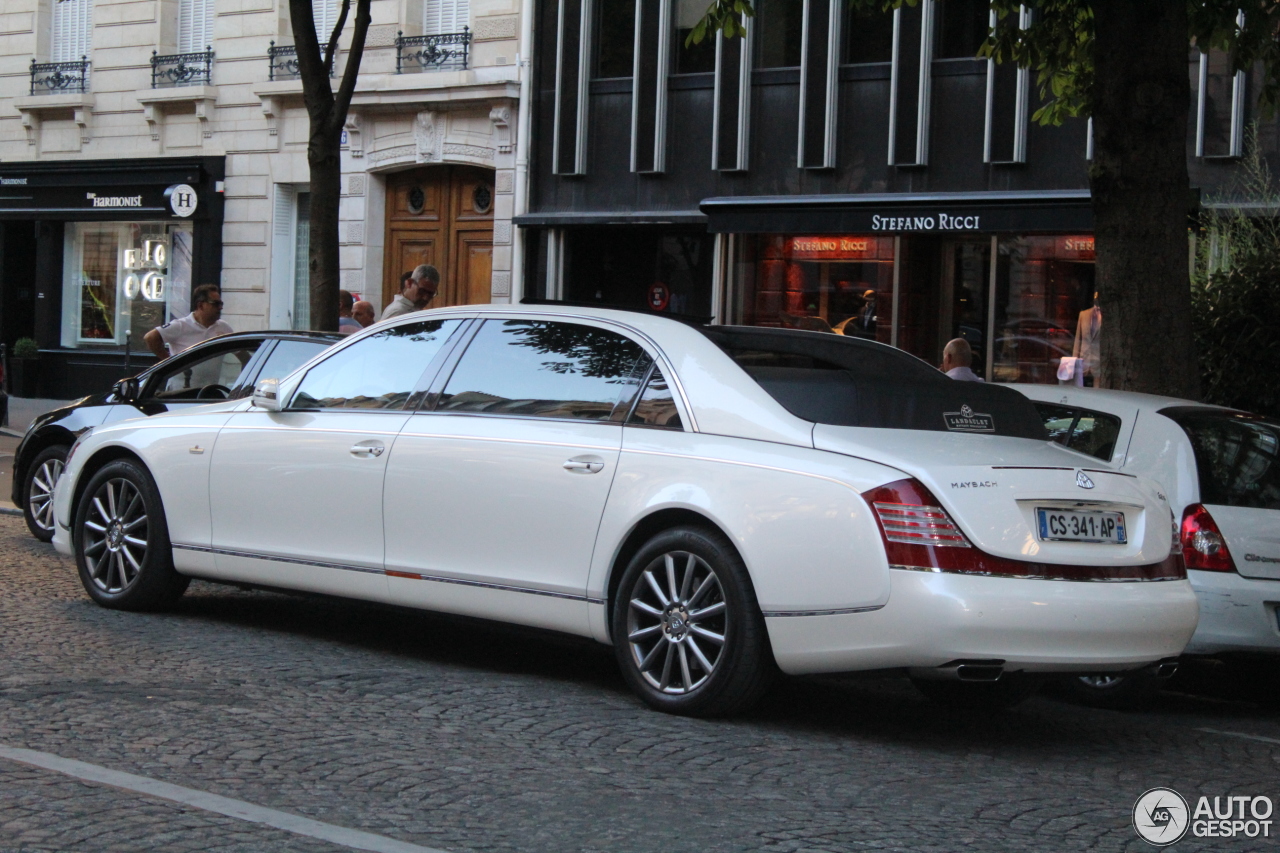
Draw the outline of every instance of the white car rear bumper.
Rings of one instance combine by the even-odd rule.
[[[1132,669],[1181,654],[1196,628],[1199,605],[1188,581],[1102,583],[1013,579],[893,570],[889,602],[879,610],[839,615],[791,616],[765,616],[776,660],[783,671],[796,674],[908,667],[937,667],[959,660],[1004,660],[1006,671],[1093,672]]]
[[[1190,570],[1187,574],[1199,600],[1200,624],[1185,652],[1191,654],[1211,654],[1233,651],[1256,651],[1280,653],[1280,623],[1277,614],[1280,603],[1280,580],[1246,578],[1234,572],[1225,573]]]

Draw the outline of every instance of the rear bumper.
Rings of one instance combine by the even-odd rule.
[[[1234,572],[1225,573],[1188,570],[1188,577],[1199,601],[1200,619],[1198,627],[1186,650],[1189,654],[1214,654],[1222,652],[1255,651],[1280,653],[1280,623],[1277,611],[1280,607],[1280,580],[1246,578]]]
[[[914,667],[938,667],[957,660],[1004,660],[1006,671],[1069,672],[1123,671],[1180,655],[1195,630],[1199,608],[1192,586],[1185,580],[1149,582],[1082,582],[1015,579],[891,570],[891,594],[886,606],[874,611],[836,615],[766,617],[776,660],[783,671],[794,674]]]

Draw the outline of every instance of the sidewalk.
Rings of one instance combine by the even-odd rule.
[[[53,409],[67,405],[70,401],[36,398],[23,398],[10,396],[8,400],[8,414],[6,422],[0,426],[0,431],[19,438],[23,435],[30,424],[36,417]]]

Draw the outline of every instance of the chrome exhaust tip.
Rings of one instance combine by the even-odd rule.
[[[933,668],[913,668],[908,672],[912,677],[933,680],[956,680],[966,682],[981,682],[990,683],[998,681],[1004,674],[1005,660],[958,660]]]

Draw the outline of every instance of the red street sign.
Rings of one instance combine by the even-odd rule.
[[[651,308],[658,311],[665,310],[669,303],[671,294],[669,288],[660,281],[651,285],[648,292],[648,303]]]

